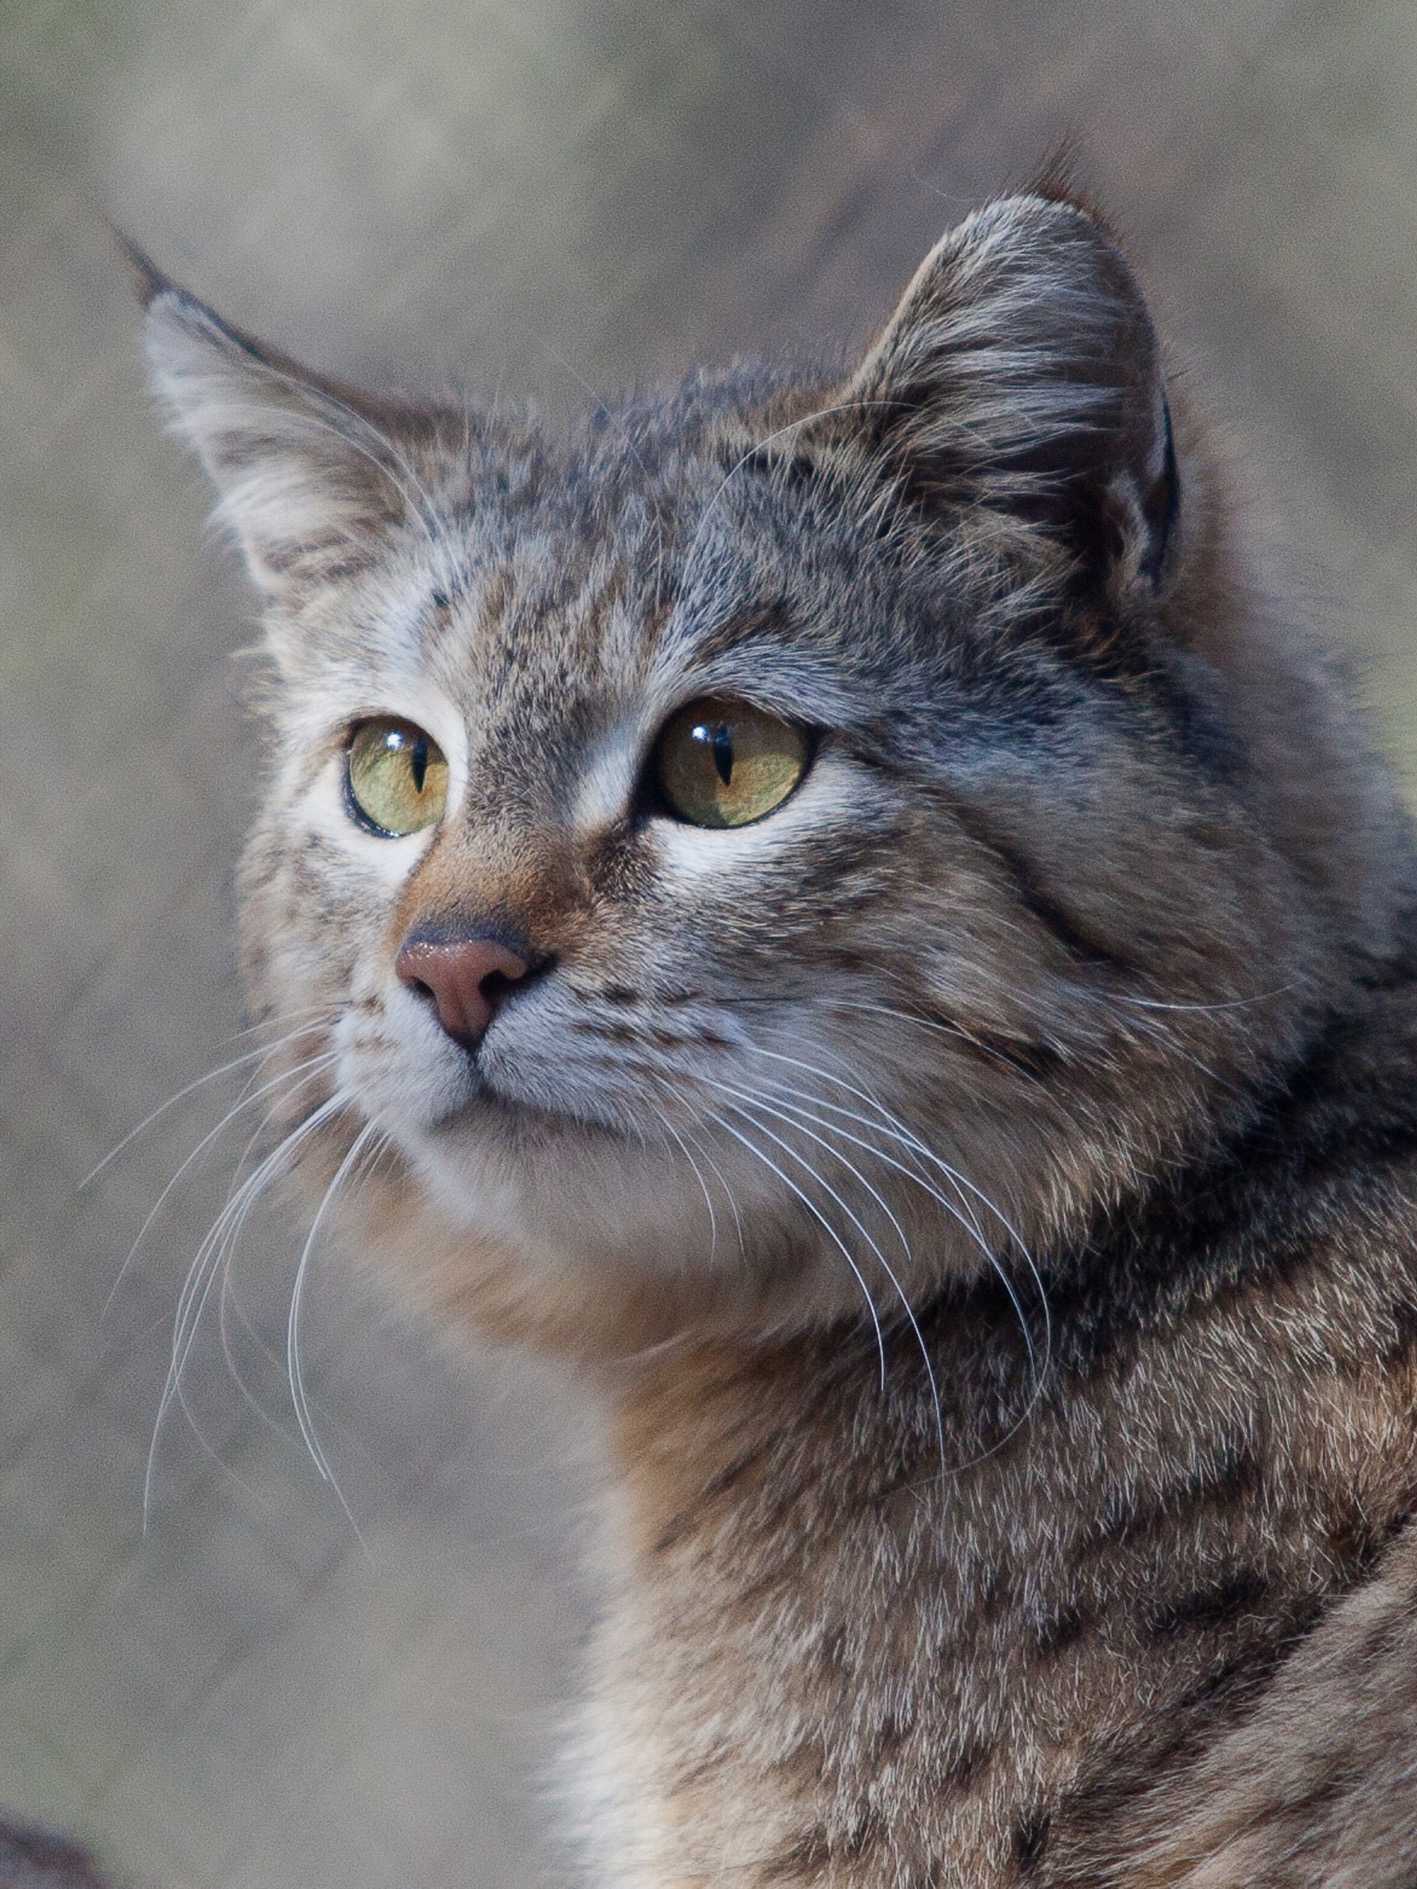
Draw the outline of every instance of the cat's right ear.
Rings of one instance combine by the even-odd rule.
[[[406,446],[395,438],[389,411],[350,389],[323,379],[239,331],[157,269],[142,252],[120,235],[118,239],[146,312],[145,345],[153,384],[176,432],[195,449],[219,494],[218,517],[238,543],[253,581],[270,596],[287,596],[295,589],[349,572],[370,558],[381,534],[406,516],[411,503]]]

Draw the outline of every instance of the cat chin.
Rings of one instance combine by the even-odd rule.
[[[543,1263],[559,1269],[613,1262],[653,1272],[716,1269],[733,1244],[708,1219],[701,1190],[692,1176],[675,1174],[662,1153],[632,1145],[610,1129],[500,1104],[479,1103],[429,1129],[392,1129],[432,1209],[450,1226],[518,1252],[529,1264]]]
[[[989,1136],[965,1133],[973,1118],[963,1111],[949,1145],[987,1184],[950,1183],[956,1169],[942,1163],[940,1184],[896,1161],[856,1189],[846,1173],[835,1173],[817,1197],[825,1213],[792,1184],[788,1151],[776,1163],[755,1158],[739,1138],[700,1149],[697,1162],[683,1139],[665,1140],[573,1111],[573,1102],[608,1101],[579,1095],[573,1069],[565,1071],[557,1107],[547,1106],[552,1086],[541,1069],[515,1071],[528,1095],[512,1094],[506,1070],[432,1058],[417,1078],[396,1060],[361,1065],[353,1057],[346,1070],[367,1115],[396,1142],[420,1205],[441,1230],[413,1244],[450,1255],[444,1280],[482,1269],[488,1250],[529,1288],[557,1297],[559,1308],[648,1294],[692,1319],[745,1320],[756,1333],[861,1315],[863,1298],[887,1313],[905,1297],[915,1302],[945,1283],[1030,1267],[1021,1242],[1035,1242],[1042,1230],[1008,1175],[991,1172]],[[1031,1164],[1014,1161],[1014,1177]]]

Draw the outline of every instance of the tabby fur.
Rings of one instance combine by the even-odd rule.
[[[302,1173],[327,1186],[350,1248],[398,1274],[442,1323],[557,1355],[604,1401],[616,1460],[604,1502],[608,1596],[576,1751],[588,1870],[607,1889],[1397,1888],[1417,1880],[1417,1550],[1406,1527],[1417,1484],[1417,991],[1412,837],[1341,678],[1254,528],[1226,447],[1164,352],[1118,239],[1093,207],[1052,182],[989,205],[943,238],[863,356],[822,368],[735,368],[593,413],[566,438],[461,403],[380,400],[309,373],[235,331],[137,257],[154,376],[170,416],[204,460],[267,608],[269,784],[242,869],[245,970],[257,1019],[320,1005],[322,1018],[284,1050]],[[675,708],[705,693],[738,696],[821,731],[812,772],[778,814],[733,834],[676,826],[636,798],[650,743]],[[447,753],[454,794],[436,830],[392,843],[357,831],[340,797],[346,730],[381,710],[418,721]],[[429,920],[515,936],[535,964],[470,1058],[394,976],[399,941]]]

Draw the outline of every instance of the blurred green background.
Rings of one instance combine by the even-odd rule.
[[[157,1439],[152,1526],[142,1535],[142,1482],[179,1284],[242,1149],[241,1118],[175,1186],[105,1310],[123,1255],[183,1157],[240,1093],[240,1071],[167,1112],[83,1193],[84,1172],[162,1098],[239,1050],[229,884],[259,758],[238,706],[252,607],[229,558],[203,543],[208,494],[153,420],[138,369],[137,321],[99,219],[111,212],[170,269],[239,322],[346,376],[564,406],[710,358],[866,333],[939,230],[1074,133],[1097,191],[1114,207],[1190,374],[1232,424],[1286,530],[1291,593],[1355,650],[1394,754],[1417,760],[1412,641],[1417,286],[1417,11],[1408,0],[1057,0],[774,0],[225,0],[10,0],[0,8],[0,1545],[0,1802],[85,1832],[135,1879],[185,1889],[530,1889],[551,1865],[539,1771],[551,1754],[590,1597],[574,1574],[574,1535],[596,1468],[570,1393],[519,1365],[460,1370],[325,1257],[310,1294],[312,1374],[323,1434],[362,1539],[291,1436],[279,1354],[298,1236],[277,1213],[251,1229],[235,1267],[234,1382],[209,1316],[186,1372],[196,1429],[174,1410]]]

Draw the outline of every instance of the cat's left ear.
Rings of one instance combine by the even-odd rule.
[[[199,300],[167,279],[141,252],[119,237],[146,311],[145,342],[152,380],[177,432],[195,449],[219,493],[218,518],[231,530],[255,584],[272,597],[346,573],[371,557],[380,534],[407,516],[411,503],[409,455],[421,420],[314,374],[234,328]]]
[[[1069,198],[1039,193],[996,201],[948,232],[918,270],[893,316],[843,391],[842,400],[861,403],[852,421],[917,499],[1000,508],[1039,526],[1074,552],[1082,580],[1155,591],[1164,586],[1174,560],[1180,500],[1180,480],[1158,339],[1139,286],[1113,237],[1091,209]]]

